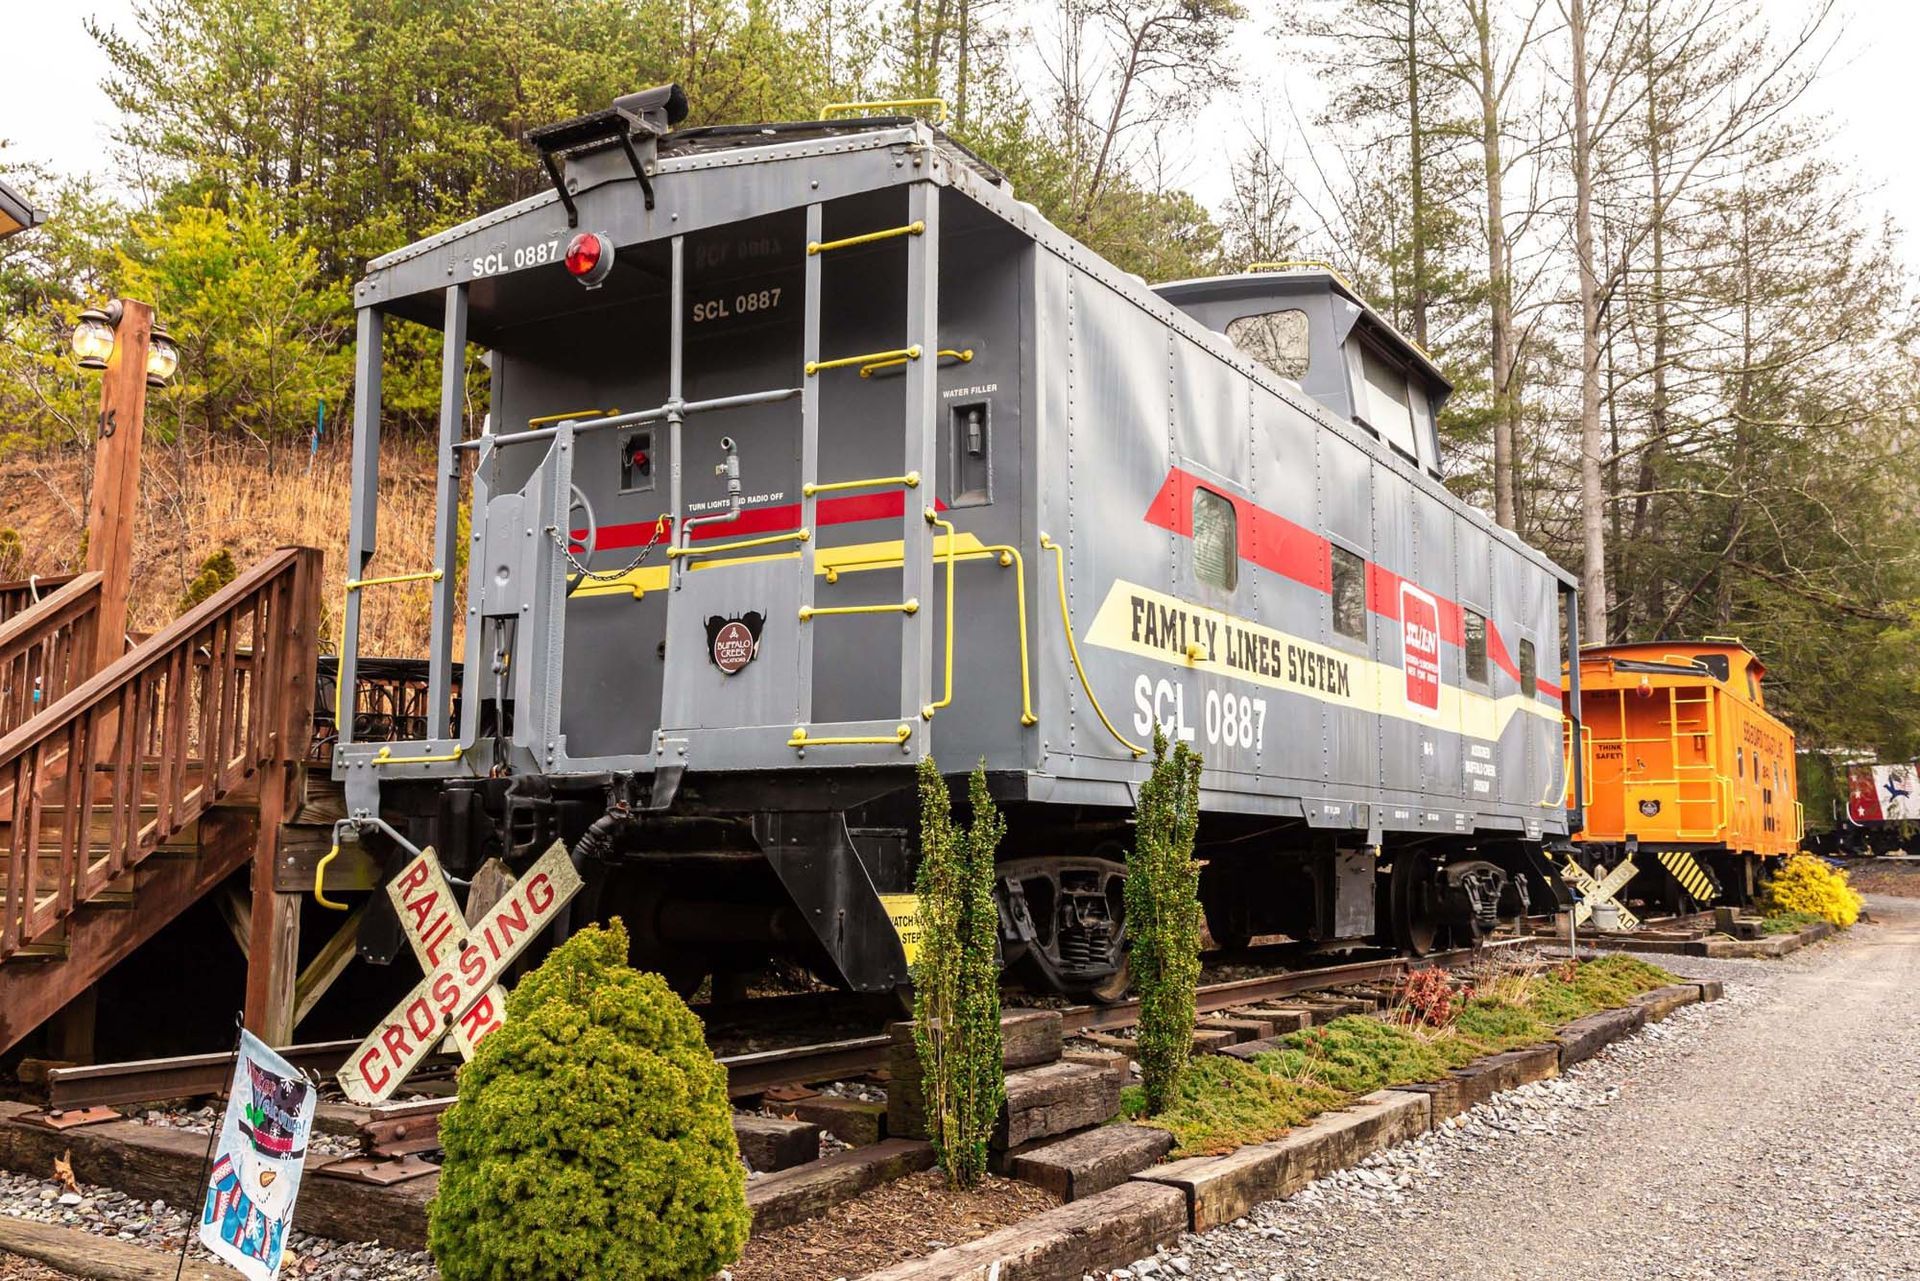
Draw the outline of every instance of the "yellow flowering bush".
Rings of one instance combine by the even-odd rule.
[[[1763,903],[1769,915],[1804,913],[1824,919],[1841,928],[1849,928],[1857,921],[1865,900],[1850,886],[1846,872],[1832,867],[1823,860],[1807,854],[1796,854],[1766,884],[1763,890]]]

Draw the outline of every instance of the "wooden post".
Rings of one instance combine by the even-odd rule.
[[[291,1045],[297,1014],[301,892],[275,892],[275,869],[281,825],[296,800],[295,793],[310,736],[314,708],[318,627],[320,623],[320,552],[302,548],[289,586],[269,618],[280,663],[258,667],[253,678],[275,680],[277,691],[269,704],[280,709],[272,762],[261,771],[258,824],[251,868],[252,894],[245,1011],[246,1027],[272,1046]]]
[[[95,466],[89,505],[87,569],[103,573],[103,583],[92,671],[102,670],[124,653],[132,566],[133,533],[137,515],[146,394],[146,370],[154,310],[146,303],[120,299],[120,316],[102,384],[101,410],[97,426]]]
[[[96,456],[89,506],[86,569],[102,573],[100,607],[92,626],[92,649],[78,660],[85,665],[75,679],[99,672],[124,652],[132,567],[132,543],[137,510],[146,395],[146,370],[154,310],[146,303],[121,299],[114,343],[102,380],[101,408],[96,427]],[[52,1038],[67,1061],[91,1062],[97,1006],[92,988],[62,1009],[52,1022]]]

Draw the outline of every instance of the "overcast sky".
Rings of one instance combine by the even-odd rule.
[[[110,175],[105,151],[114,113],[99,85],[109,68],[82,25],[87,15],[123,28],[131,25],[132,0],[0,0],[0,30],[8,37],[0,54],[0,137],[12,141],[11,158],[42,161],[62,173]],[[1920,163],[1916,163],[1915,53],[1920,52],[1920,0],[1843,0],[1847,29],[1811,104],[1830,113],[1836,127],[1835,151],[1877,189],[1879,203],[1907,232],[1907,259],[1920,266]],[[1204,127],[1193,131],[1202,140],[1179,177],[1211,204],[1226,190],[1228,150],[1243,139],[1247,107],[1224,102],[1210,111]],[[1779,28],[1796,27],[1813,0],[1763,0],[1764,7]],[[1281,82],[1282,93],[1304,115],[1317,104],[1314,87]],[[1248,50],[1250,65],[1266,61],[1265,50]]]

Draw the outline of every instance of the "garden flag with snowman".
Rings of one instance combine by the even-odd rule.
[[[317,1092],[304,1075],[250,1033],[243,1032],[200,1221],[199,1239],[211,1253],[253,1281],[274,1281],[279,1271],[317,1103]]]

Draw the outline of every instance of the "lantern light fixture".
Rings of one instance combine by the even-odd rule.
[[[179,348],[167,330],[156,324],[151,330],[146,365],[146,380],[149,387],[162,387],[171,379],[179,364]]]
[[[71,346],[78,365],[84,369],[105,370],[115,338],[113,321],[107,313],[95,308],[87,308],[81,312],[71,337]]]

